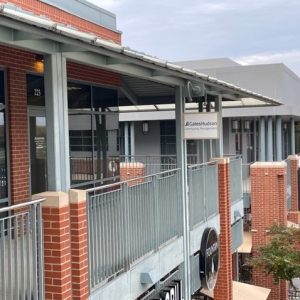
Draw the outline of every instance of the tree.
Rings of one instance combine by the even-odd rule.
[[[250,262],[252,266],[261,268],[266,273],[272,275],[275,283],[277,283],[281,280],[285,280],[289,281],[292,287],[296,289],[293,284],[292,279],[300,277],[300,228],[293,228],[277,225],[273,225],[269,230],[270,237],[271,239],[268,245],[263,246],[259,248],[257,256],[253,257]]]

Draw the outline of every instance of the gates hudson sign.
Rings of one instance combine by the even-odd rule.
[[[200,278],[202,287],[206,288],[206,289],[210,290],[214,289],[216,283],[219,266],[219,241],[217,231],[213,228],[206,228],[203,234],[201,243],[200,254]]]
[[[195,140],[200,139],[219,139],[219,113],[215,112],[211,113],[210,112],[206,113],[184,113],[184,139],[191,139]]]

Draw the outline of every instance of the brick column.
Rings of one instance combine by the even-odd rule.
[[[290,173],[291,179],[291,211],[299,211],[298,198],[298,163],[299,159],[297,155],[291,155],[287,158],[290,160],[290,165],[291,175]]]
[[[82,190],[70,190],[70,219],[71,241],[71,248],[72,288],[73,299],[80,300],[84,300],[88,299],[89,295],[88,266],[88,247],[87,224],[86,199],[86,192]]]
[[[229,165],[230,161],[229,158],[222,158],[218,159],[212,159],[218,161],[218,177],[219,201],[220,223],[220,267],[217,282],[214,291],[214,300],[232,300],[232,260],[231,245],[232,241],[231,232],[231,210],[230,187],[230,176]]]
[[[30,180],[29,176],[29,172],[28,133],[27,106],[26,81],[26,74],[22,67],[19,66],[15,68],[11,67],[7,71],[8,91],[8,125],[10,148],[9,146],[10,156],[10,166],[11,204],[17,204],[26,201],[30,198],[29,189],[29,184]],[[12,61],[15,58],[11,58]]]
[[[124,181],[136,178],[140,178],[139,179],[132,181],[130,181],[128,185],[130,186],[138,184],[144,182],[144,179],[140,177],[144,177],[145,175],[145,167],[143,163],[135,162],[126,162],[124,163],[120,163],[120,181]]]
[[[46,192],[35,195],[35,197],[47,198],[43,205],[42,211],[44,228],[44,256],[45,278],[45,299],[58,299],[65,300],[72,299],[71,280],[71,271],[70,238],[70,220],[68,195],[62,192]]]
[[[257,162],[252,164],[250,169],[251,183],[251,197],[252,219],[252,236],[253,256],[257,255],[257,251],[259,247],[267,244],[270,238],[267,234],[267,230],[266,229],[275,223],[286,225],[287,223],[286,177],[286,162]],[[260,286],[270,288],[271,292],[268,299],[273,300],[283,300],[287,299],[287,284],[284,280],[279,285],[274,285],[272,276],[267,276],[261,269],[253,268],[253,284]]]

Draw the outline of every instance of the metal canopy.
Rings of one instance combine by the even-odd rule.
[[[122,94],[133,104],[137,104],[140,96],[147,97],[141,103],[155,102],[155,98],[160,97],[159,103],[169,103],[171,96],[174,104],[174,87],[186,85],[187,81],[204,84],[209,94],[222,96],[225,101],[229,99],[231,103],[223,107],[235,107],[281,105],[281,103],[275,99],[258,94],[195,71],[181,67],[160,59],[145,54],[103,39],[95,35],[79,31],[74,28],[64,26],[42,16],[38,16],[11,5],[0,5],[0,43],[42,54],[51,54],[61,52],[68,60],[114,72],[123,75],[123,84],[120,89]],[[232,104],[238,99],[237,105]]]

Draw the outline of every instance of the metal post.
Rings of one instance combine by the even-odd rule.
[[[282,159],[282,120],[280,116],[276,116],[276,159],[277,161],[281,161]]]
[[[189,252],[190,254],[189,239],[189,214],[187,186],[187,161],[186,142],[183,138],[184,122],[183,118],[183,114],[185,109],[184,96],[183,98],[182,87],[176,87],[175,91],[176,109],[176,136],[177,158],[177,167],[181,169],[181,187],[182,201],[183,223],[183,239],[184,261],[184,279],[185,283],[184,294],[184,300],[191,300],[190,275],[190,259]]]
[[[47,160],[48,182],[48,189],[54,191],[63,191],[67,192],[70,188],[70,174],[69,139],[68,116],[67,76],[66,65],[66,59],[60,52],[55,54],[47,55],[45,57],[45,93],[46,111],[47,133]]]
[[[291,140],[290,145],[290,154],[293,155],[295,154],[295,122],[294,118],[290,118],[290,142]]]
[[[216,100],[215,104],[215,108],[219,115],[219,138],[216,142],[216,154],[215,152],[216,157],[223,157],[224,153],[223,152],[223,131],[222,112],[222,96],[218,94],[218,98]]]
[[[268,126],[267,131],[268,136],[267,143],[267,161],[273,161],[273,121],[272,116],[270,116],[268,117],[267,126]]]
[[[265,161],[265,119],[264,117],[260,117],[259,124],[259,161]]]
[[[135,155],[135,126],[134,122],[130,122],[130,149],[131,161],[134,161]]]
[[[124,146],[125,161],[129,160],[128,159],[129,153],[129,141],[128,126],[128,122],[125,122],[124,127]]]

